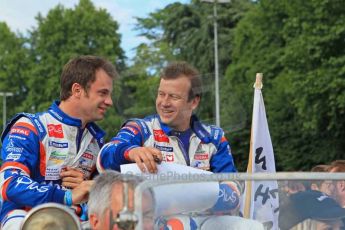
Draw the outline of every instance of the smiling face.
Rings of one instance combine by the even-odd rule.
[[[177,131],[184,131],[188,129],[190,125],[190,119],[192,115],[193,110],[197,108],[201,97],[195,97],[192,99],[188,100],[189,93],[191,88],[191,84],[190,79],[183,75],[181,75],[174,79],[161,79],[156,100],[156,110],[160,117],[161,121],[169,126],[173,129]]]
[[[111,97],[113,82],[112,78],[102,69],[96,70],[96,80],[90,84],[90,86],[87,90],[82,88],[81,89],[81,94],[79,104],[79,108],[83,122],[86,123],[100,120],[104,118],[106,110],[113,104]]]

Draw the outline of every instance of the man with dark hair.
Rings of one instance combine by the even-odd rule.
[[[89,189],[92,183],[90,180],[95,168],[98,153],[103,144],[103,138],[105,134],[94,122],[103,119],[106,111],[112,104],[111,94],[113,87],[113,80],[117,75],[115,68],[111,63],[102,58],[94,56],[80,56],[69,61],[65,66],[61,75],[61,101],[55,101],[47,111],[35,114],[21,113],[15,116],[8,124],[2,136],[2,157],[4,161],[1,168],[0,179],[1,199],[3,203],[0,216],[2,229],[19,229],[21,223],[27,210],[42,203],[54,202],[70,206],[84,202],[87,197]]]
[[[200,102],[202,94],[202,85],[201,78],[197,70],[185,62],[175,62],[168,65],[162,72],[156,100],[156,108],[157,114],[141,119],[134,119],[128,120],[116,136],[111,141],[102,148],[97,163],[97,167],[100,172],[106,169],[120,170],[120,165],[135,162],[142,171],[147,171],[152,173],[157,171],[156,163],[161,161],[172,162],[210,171],[215,172],[235,172],[236,170],[230,150],[229,144],[225,137],[222,129],[218,127],[204,124],[197,119],[193,112],[198,106]]]

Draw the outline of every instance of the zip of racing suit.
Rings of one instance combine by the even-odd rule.
[[[64,204],[64,198],[66,189],[61,186],[60,172],[63,167],[68,166],[78,168],[83,171],[85,179],[90,179],[91,175],[97,169],[95,165],[98,153],[104,142],[103,138],[105,134],[100,128],[93,123],[88,123],[83,131],[81,120],[69,116],[59,109],[59,102],[55,101],[47,111],[35,114],[22,113],[15,116],[7,126],[2,136],[2,141],[3,145],[1,154],[3,161],[0,176],[0,195],[3,202],[0,217],[3,226],[8,219],[11,211],[20,209],[27,210],[42,203],[53,202]]]
[[[103,146],[98,156],[97,165],[97,169],[101,172],[106,169],[111,169],[120,171],[120,164],[132,163],[126,158],[126,154],[131,149],[142,146],[154,147],[160,150],[163,156],[163,161],[177,163],[215,172],[237,172],[231,153],[229,144],[225,137],[222,129],[218,127],[204,124],[199,121],[194,114],[191,118],[191,125],[192,133],[190,137],[190,144],[188,154],[184,149],[181,142],[176,136],[172,135],[173,130],[165,124],[161,122],[158,115],[154,115],[141,119],[135,119],[127,121],[116,136],[110,142]]]

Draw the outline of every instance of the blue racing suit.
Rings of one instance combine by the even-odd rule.
[[[172,162],[186,165],[201,169],[208,170],[214,172],[236,172],[236,170],[228,141],[227,141],[221,128],[204,124],[199,121],[194,114],[191,118],[191,127],[192,133],[189,140],[189,147],[187,152],[179,138],[174,135],[174,131],[168,126],[160,121],[159,115],[153,115],[142,119],[135,119],[127,121],[116,136],[102,148],[97,161],[97,169],[101,171],[108,169],[120,171],[120,164],[131,163],[126,156],[131,149],[142,146],[154,147],[160,150],[163,156],[163,161],[168,162]]]
[[[42,203],[53,202],[64,204],[64,197],[66,189],[61,186],[60,172],[62,168],[68,166],[82,170],[85,179],[89,179],[96,168],[96,162],[99,151],[103,144],[103,138],[105,134],[100,128],[93,123],[89,123],[83,130],[81,120],[69,116],[59,109],[59,102],[54,102],[50,108],[46,111],[41,113],[33,114],[22,113],[15,116],[7,126],[2,136],[2,144],[1,155],[3,162],[0,173],[0,195],[3,202],[0,217],[2,225],[10,218],[8,214],[13,210],[27,210]]]

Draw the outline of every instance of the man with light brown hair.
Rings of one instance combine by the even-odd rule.
[[[312,180],[310,184],[310,189],[320,191],[330,196],[331,195],[332,195],[334,188],[334,184],[329,180]],[[321,164],[314,166],[311,170],[311,172],[328,172],[330,167],[329,165]]]
[[[345,207],[345,180],[338,180],[333,183],[334,184],[334,188],[332,196],[337,200],[342,207]],[[329,168],[329,172],[333,173],[337,173],[339,172],[344,173],[345,171],[345,160],[336,160],[332,162],[331,161]]]

